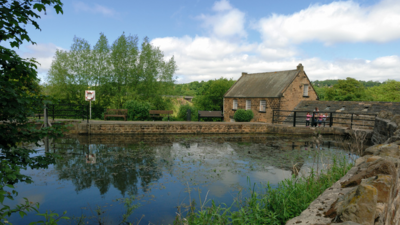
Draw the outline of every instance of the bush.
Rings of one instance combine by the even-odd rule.
[[[177,117],[180,121],[185,121],[187,120],[187,116],[186,115],[188,109],[192,110],[191,111],[191,120],[193,121],[197,121],[198,119],[198,109],[195,107],[188,104],[184,104],[186,105],[181,105],[178,112]]]
[[[252,118],[253,120],[254,115],[252,111],[253,110],[249,110],[239,109],[235,112],[234,116],[234,120],[238,122],[250,122]]]
[[[169,121],[182,121],[182,120],[176,117],[172,116],[170,116],[169,119]],[[163,116],[162,121],[168,121],[168,116],[164,117]]]
[[[151,107],[149,102],[141,102],[134,100],[129,100],[125,102],[124,107],[126,109],[128,109],[128,120],[137,121],[141,121],[148,120],[149,118],[149,111]]]

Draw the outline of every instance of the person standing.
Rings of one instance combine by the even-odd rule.
[[[321,112],[318,117],[318,122],[320,128],[323,120],[323,115]]]
[[[307,112],[306,119],[306,127],[309,127],[310,123],[310,118],[312,117],[309,112]]]
[[[327,113],[323,114],[322,120],[323,122],[323,126],[325,127],[327,115]]]

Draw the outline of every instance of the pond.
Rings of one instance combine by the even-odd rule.
[[[211,204],[210,200],[220,203],[232,204],[235,199],[248,196],[253,183],[268,183],[275,188],[279,182],[295,174],[306,175],[312,166],[319,170],[327,167],[333,155],[348,157],[352,155],[341,149],[333,137],[328,137],[321,141],[320,146],[316,147],[311,137],[263,135],[233,135],[179,136],[173,135],[139,136],[98,135],[69,137],[49,141],[49,148],[40,147],[37,154],[56,153],[60,156],[54,165],[50,165],[48,169],[33,170],[29,169],[22,173],[33,177],[33,184],[20,183],[16,184],[16,190],[20,193],[10,205],[23,202],[24,196],[31,201],[40,203],[40,212],[51,210],[60,214],[65,211],[72,220],[60,222],[62,224],[99,224],[119,224],[129,205],[137,207],[127,219],[134,224],[172,224],[177,213],[185,214],[186,207],[193,199],[198,206]],[[43,218],[31,213],[22,219],[17,215],[13,215],[9,220],[15,224],[26,224]]]

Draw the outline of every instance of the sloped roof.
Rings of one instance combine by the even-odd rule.
[[[299,70],[288,70],[286,71],[282,71],[261,73],[247,74],[242,75],[240,79],[225,93],[224,97],[279,97],[282,92],[294,79],[299,72]]]

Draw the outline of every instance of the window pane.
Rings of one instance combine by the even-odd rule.
[[[303,96],[308,96],[308,85],[304,85],[303,88]]]
[[[237,109],[238,106],[237,101],[238,100],[233,100],[233,109]]]
[[[247,110],[251,109],[251,100],[246,100],[246,110]]]
[[[260,103],[260,111],[261,111],[265,112],[266,110],[266,101],[265,100],[261,100]]]

